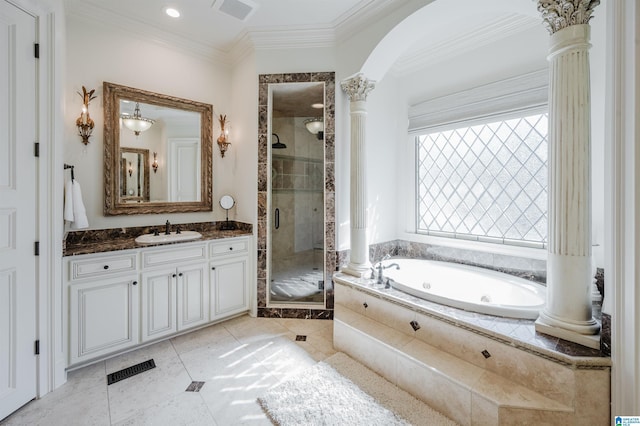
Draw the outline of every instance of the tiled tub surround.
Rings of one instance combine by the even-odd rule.
[[[258,185],[257,274],[257,312],[259,317],[331,319],[333,315],[333,287],[331,278],[336,268],[335,233],[335,179],[334,174],[335,152],[335,72],[311,72],[305,73],[259,74],[258,127]],[[285,184],[284,177],[282,181],[273,181],[272,168],[269,163],[269,145],[268,101],[269,83],[294,83],[296,82],[324,82],[325,86],[324,169],[319,171],[323,174],[324,184],[324,216],[325,248],[324,252],[325,294],[325,306],[319,309],[288,307],[267,307],[268,278],[267,237],[269,224],[268,219],[268,195],[270,186],[275,188]],[[315,173],[308,169],[306,173]],[[302,183],[299,177],[298,184]],[[284,174],[284,162],[282,165]]]
[[[402,240],[395,240],[386,242],[371,244],[369,248],[370,259],[372,263],[379,261],[387,254],[392,256],[442,261],[486,268],[542,283],[546,283],[546,261],[515,256],[496,254],[476,250],[462,249]],[[341,268],[348,264],[349,250],[337,252],[336,263]]]
[[[396,290],[374,288],[371,280],[354,278],[340,273],[335,275],[334,346],[362,362],[391,381],[463,425],[546,424],[604,425],[609,423],[610,377],[610,358],[603,356],[597,351],[535,333],[533,321],[502,318],[468,312],[419,299]]]
[[[546,261],[501,254],[496,254],[474,250],[454,248],[402,240],[395,240],[386,242],[371,244],[369,248],[370,259],[374,264],[386,255],[419,259],[434,260],[469,265],[498,271],[546,285]],[[602,302],[593,302],[593,317],[602,322],[601,339],[601,350],[603,355],[610,356],[611,329],[608,316],[601,313]],[[598,268],[595,275],[596,287],[604,298],[604,269]],[[336,264],[341,268],[348,264],[349,249],[336,252]],[[568,342],[562,340],[562,344],[570,353],[580,353],[584,348],[579,345]],[[545,335],[539,334],[537,338],[557,341],[558,339]],[[492,323],[491,317],[485,321],[485,323]]]
[[[165,225],[156,225],[152,226],[78,231],[71,231],[67,233],[63,243],[63,256],[68,256],[106,252],[156,246],[152,244],[139,245],[135,242],[135,238],[141,235],[153,233],[156,228],[160,233],[164,232]],[[209,222],[174,224],[170,225],[172,233],[179,226],[182,231],[199,231],[202,235],[201,240],[207,240],[236,237],[252,234],[252,225],[240,222],[229,221],[230,227],[235,228],[231,230],[225,230],[226,222]],[[177,242],[172,244],[182,244]]]

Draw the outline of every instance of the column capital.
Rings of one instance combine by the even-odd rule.
[[[538,0],[538,4],[537,8],[540,13],[550,33],[553,34],[560,30],[573,25],[588,24],[591,18],[594,8],[600,4],[600,0]]]
[[[360,73],[342,81],[341,86],[342,90],[346,92],[349,97],[350,101],[365,101],[367,96],[369,92],[375,88],[375,81],[367,79],[363,74]]]

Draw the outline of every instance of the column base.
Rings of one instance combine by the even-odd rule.
[[[364,278],[370,276],[371,272],[371,264],[358,264],[350,263],[340,271],[343,273],[356,277],[360,278]]]
[[[600,349],[600,324],[594,319],[578,323],[574,322],[569,323],[552,317],[542,311],[535,323],[535,331],[556,337],[594,349]]]

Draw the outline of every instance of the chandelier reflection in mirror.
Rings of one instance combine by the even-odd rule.
[[[318,140],[322,140],[324,135],[323,136],[324,128],[324,120],[320,116],[315,118],[311,118],[304,121],[305,126],[308,131],[316,136]]]
[[[126,113],[121,115],[122,123],[137,136],[142,132],[147,130],[154,124],[154,120],[147,118],[141,116],[140,111],[139,104],[137,101],[136,104],[133,116]]]

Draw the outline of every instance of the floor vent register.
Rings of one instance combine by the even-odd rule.
[[[131,377],[154,368],[156,367],[155,363],[153,359],[148,360],[143,362],[135,365],[107,375],[107,384],[110,385]]]

